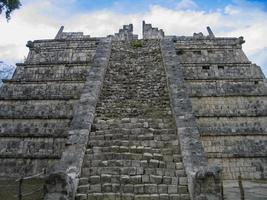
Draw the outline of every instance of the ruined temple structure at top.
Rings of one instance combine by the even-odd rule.
[[[259,66],[251,63],[242,50],[243,38],[232,38],[216,37],[208,26],[208,36],[198,32],[191,36],[166,36],[163,31],[143,22],[143,40],[133,33],[133,25],[126,25],[115,34],[100,38],[94,38],[79,32],[64,32],[62,27],[54,39],[30,41],[26,44],[30,51],[24,63],[19,63],[11,80],[5,80],[0,92],[0,199],[13,199],[5,196],[9,190],[11,197],[15,196],[18,187],[8,188],[17,178],[32,176],[41,173],[38,180],[23,183],[29,194],[33,194],[32,187],[37,185],[44,186],[44,190],[32,199],[59,200],[206,200],[239,199],[239,191],[245,190],[245,199],[267,198],[256,183],[266,183],[267,173],[267,90],[265,78]],[[254,188],[256,192],[247,193]]]

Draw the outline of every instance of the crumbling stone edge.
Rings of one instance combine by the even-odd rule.
[[[174,43],[171,38],[163,38],[160,42],[163,60],[167,76],[170,97],[172,110],[177,128],[178,137],[179,137],[184,166],[188,177],[188,187],[191,199],[192,200],[222,200],[222,194],[221,169],[217,166],[208,166],[208,160],[201,143],[200,137],[195,118],[192,111],[192,105],[186,89],[182,68],[177,58]]]
[[[63,153],[61,159],[50,168],[48,170],[48,175],[45,181],[45,200],[74,200],[77,188],[82,166],[84,156],[92,123],[93,123],[94,115],[97,102],[100,94],[109,60],[111,49],[111,39],[107,38],[102,38],[99,43],[93,62],[86,79],[85,85],[79,101],[74,108],[73,118],[70,126],[68,139],[66,144],[66,148]]]

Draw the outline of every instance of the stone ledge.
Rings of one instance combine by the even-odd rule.
[[[90,64],[91,66],[92,62],[93,61],[84,61],[70,62],[72,63],[68,62],[60,61],[62,62],[50,62],[34,63],[16,63],[17,66],[22,66],[28,68],[33,68],[37,66],[39,67],[37,68],[42,67],[48,67],[46,66],[53,67],[60,67],[56,65],[65,65],[65,67],[73,67],[86,65],[86,67]]]

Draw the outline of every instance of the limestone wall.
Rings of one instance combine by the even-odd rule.
[[[86,74],[88,70],[88,66],[90,66],[90,61],[89,63],[85,63],[81,64],[77,63],[59,64],[61,63],[51,64],[18,64],[17,67],[16,72],[13,76],[11,81],[20,81],[43,82],[48,81],[46,82],[53,81],[84,81],[86,78]]]
[[[232,100],[228,100],[233,102],[237,100],[234,97],[242,96],[241,97],[247,96],[245,97],[257,97],[257,95],[260,99],[260,96],[264,97],[267,93],[267,89],[264,83],[264,81],[260,80],[238,80],[234,81],[234,82],[228,79],[224,80],[209,81],[201,80],[193,80],[187,81],[189,87],[190,87],[189,91],[190,95],[194,97],[195,98],[199,97],[199,99],[202,97],[227,97],[233,97]],[[203,101],[207,100],[208,101],[209,99],[202,98]]]
[[[108,37],[112,38],[112,40],[119,41],[130,40],[134,40],[138,39],[138,35],[133,34],[133,24],[128,24],[130,25],[123,25],[123,28],[118,30],[120,31],[119,32],[114,34],[115,35],[109,35]]]
[[[28,99],[35,100],[39,99],[42,100],[49,99],[47,100],[58,99],[62,99],[62,100],[66,99],[66,100],[71,98],[76,99],[78,99],[83,88],[83,82],[77,82],[79,81],[72,83],[68,82],[62,83],[57,83],[51,82],[46,83],[40,82],[39,84],[31,83],[24,83],[20,85],[19,86],[16,82],[15,84],[11,82],[8,86],[6,85],[5,84],[1,90],[3,95],[0,94],[0,97],[4,99],[23,99],[27,100]],[[26,96],[23,94],[28,94],[26,93],[30,93]],[[33,91],[31,93],[27,92],[29,91]]]
[[[49,168],[45,186],[45,200],[54,200],[69,199],[74,200],[79,182],[79,178],[82,172],[82,163],[83,165],[89,135],[94,117],[96,105],[99,97],[109,60],[111,45],[111,40],[107,38],[100,40],[99,45],[96,50],[95,56],[90,69],[86,75],[86,81],[80,98],[74,109],[72,118],[68,132],[68,138],[66,142],[66,147],[59,161]]]
[[[25,176],[39,173],[57,160],[61,158],[61,155],[65,148],[67,136],[67,132],[73,115],[73,109],[80,98],[88,72],[97,47],[99,43],[99,39],[95,38],[90,38],[81,34],[64,34],[54,40],[39,40],[26,43],[30,50],[29,54],[25,63],[18,64],[15,72],[11,80],[6,80],[4,84],[0,89],[0,167],[1,171],[0,176],[5,177],[12,177]]]
[[[206,117],[202,116],[197,119],[198,127],[200,130],[202,134],[202,136],[214,136],[219,135],[217,136],[237,135],[242,136],[251,135],[249,136],[256,135],[261,135],[262,133],[266,133],[267,129],[267,127],[266,120],[267,120],[266,116],[262,116],[252,117],[251,116],[245,117],[240,116],[238,117]]]
[[[97,43],[98,45],[98,40],[94,39],[89,39],[85,41],[83,40],[72,41],[70,42],[65,42],[65,40],[42,40],[36,41],[30,45],[28,45],[31,50],[25,62],[28,64],[34,64],[49,63],[51,64],[55,62],[58,63],[68,63],[77,62],[75,63],[84,62],[90,62],[94,56],[96,47]]]
[[[179,58],[179,62],[182,64],[186,82],[188,94],[190,95],[194,113],[197,118],[197,122],[201,137],[203,147],[209,158],[209,163],[218,165],[223,167],[223,179],[236,179],[240,174],[243,179],[261,179],[266,178],[266,143],[267,137],[266,133],[267,99],[266,100],[267,90],[265,78],[261,70],[257,65],[251,64],[242,50],[243,38],[211,38],[177,37],[173,39],[176,46],[176,53]]]
[[[247,63],[249,64],[243,63],[242,64],[236,63],[237,64],[219,63],[215,64],[209,63],[204,64],[200,63],[189,64],[183,63],[184,71],[184,75],[186,80],[201,80],[205,81],[204,84],[208,80],[231,80],[235,79],[236,81],[240,80],[251,81],[249,80],[261,81],[265,77],[264,76],[259,66],[258,66],[254,64]]]
[[[150,24],[146,24],[144,20],[143,23],[143,39],[163,39],[165,35],[162,29],[160,29],[152,27],[152,25]]]
[[[242,97],[208,97],[196,98],[192,98],[193,109],[195,110],[195,115],[198,117],[208,117],[206,116],[215,117],[244,117],[253,116],[251,117],[260,116],[266,116],[267,112],[267,99],[264,95],[264,97],[244,97],[240,96]]]

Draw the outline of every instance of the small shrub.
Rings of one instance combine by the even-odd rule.
[[[131,41],[131,46],[134,48],[138,48],[143,47],[143,44],[141,40],[133,40],[135,41]]]

